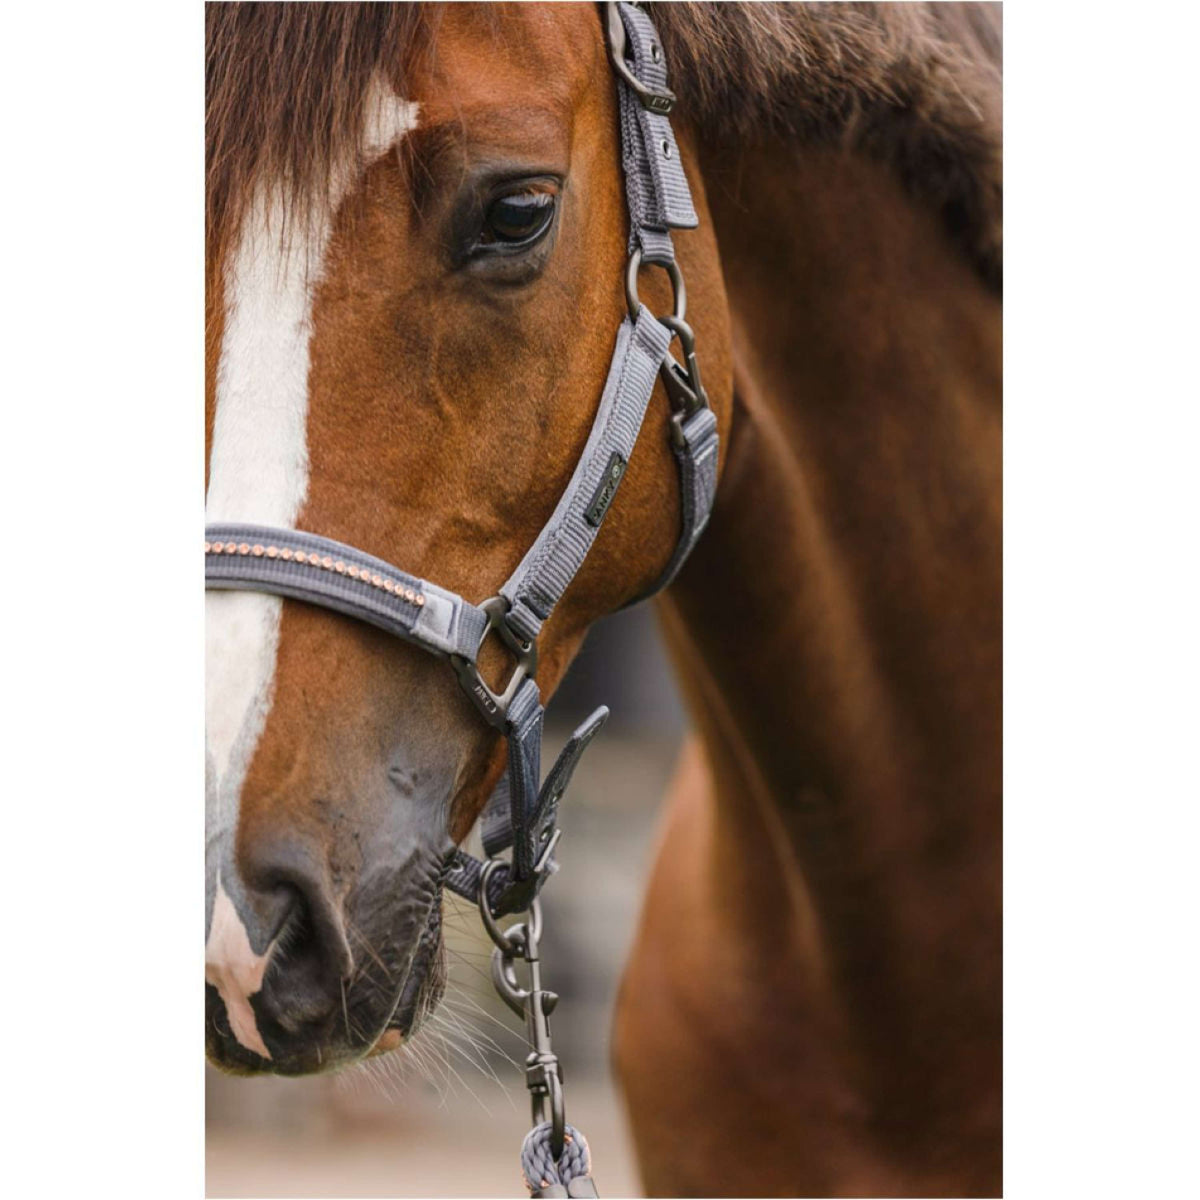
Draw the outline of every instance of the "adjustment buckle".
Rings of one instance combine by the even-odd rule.
[[[479,606],[488,619],[473,660],[459,655],[450,655],[450,661],[463,689],[486,721],[495,728],[502,730],[506,728],[508,710],[522,683],[536,674],[538,655],[536,641],[523,641],[513,632],[504,619],[510,610],[511,604],[505,597],[498,595],[487,599]],[[494,691],[482,677],[478,667],[479,652],[493,629],[516,660],[516,667],[501,692]]]
[[[607,39],[610,58],[615,71],[637,96],[643,106],[650,112],[664,116],[671,114],[677,98],[669,89],[656,89],[648,87],[634,76],[626,60],[627,36],[617,3],[611,1],[606,4],[607,16]]]

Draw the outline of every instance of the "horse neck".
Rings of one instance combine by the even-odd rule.
[[[710,154],[704,170],[733,315],[736,399],[728,455],[710,528],[661,610],[667,635],[704,748],[711,782],[705,805],[709,886],[721,892],[716,901],[742,931],[766,924],[776,954],[787,913],[796,938],[819,953],[850,995],[871,1006],[882,974],[892,973],[889,996],[905,995],[904,975],[923,991],[976,985],[982,1002],[996,995],[990,962],[998,948],[1000,744],[1000,306],[933,215],[912,201],[882,168],[835,153],[773,149],[724,158]]]

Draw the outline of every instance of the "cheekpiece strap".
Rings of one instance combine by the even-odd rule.
[[[618,331],[615,351],[592,430],[573,474],[552,516],[500,592],[512,605],[505,621],[519,638],[534,641],[589,552],[623,478],[673,333],[642,306],[636,321],[626,316]]]
[[[657,33],[648,15],[632,4],[621,2],[615,6],[624,29],[624,45],[609,32],[613,55],[622,57],[631,81],[618,69],[622,154],[630,219],[629,251],[641,247],[644,262],[663,264],[675,261],[669,230],[675,228],[695,228],[699,223],[668,114],[674,97],[669,92],[665,56]],[[671,104],[656,103],[656,97],[671,96]],[[634,81],[642,86],[635,91]]]

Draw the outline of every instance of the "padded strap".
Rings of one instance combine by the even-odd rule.
[[[310,533],[247,524],[218,524],[205,527],[205,588],[250,590],[273,593],[329,608],[371,624],[440,656],[459,655],[474,662],[486,625],[486,614],[458,595],[398,570],[394,566],[345,544]]]
[[[571,478],[555,510],[538,537],[500,592],[512,605],[505,621],[521,640],[534,640],[588,554],[620,483],[638,435],[672,334],[643,305],[635,322],[626,317],[619,328],[615,352],[592,430]]]

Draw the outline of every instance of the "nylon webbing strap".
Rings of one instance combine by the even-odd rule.
[[[537,686],[533,679],[527,679],[520,688],[509,710],[510,727],[508,734],[508,791],[513,834],[513,873],[515,878],[523,881],[531,877],[536,857],[537,830],[534,828],[540,780],[540,761],[544,714]]]
[[[449,867],[444,878],[444,885],[458,895],[472,902],[478,902],[485,863],[457,848],[452,854]],[[505,915],[509,910],[504,907],[503,901],[509,886],[510,867],[505,863],[489,880],[488,899],[489,908],[497,915]]]
[[[669,117],[648,110],[624,81],[618,80],[622,155],[631,225],[629,247],[641,246],[645,262],[661,263],[674,262],[674,251],[668,231],[673,228],[694,228],[699,225]],[[647,14],[623,1],[618,7],[627,38],[626,60],[635,78],[659,92],[667,87],[666,63],[657,34]]]
[[[681,515],[681,531],[673,554],[663,572],[649,591],[630,603],[636,603],[668,587],[688,557],[705,528],[710,517],[716,491],[719,442],[716,417],[711,409],[703,408],[681,423],[680,429],[682,445],[673,445],[680,485]]]
[[[512,845],[513,837],[510,793],[507,769],[492,794],[479,818],[481,839],[485,856],[491,858],[497,856]]]
[[[489,907],[498,915],[523,909],[557,867],[549,857],[539,870],[540,861],[552,847],[559,804],[570,783],[580,759],[608,717],[609,709],[601,705],[577,728],[560,753],[540,789],[534,791],[530,785],[537,777],[526,766],[535,754],[539,758],[543,710],[532,695],[527,699],[524,719],[520,718],[508,735],[510,765],[481,816],[481,829],[485,853],[490,858],[512,846],[513,860],[496,871],[489,882]],[[477,900],[484,864],[460,849],[454,852],[445,880],[446,886],[468,899]],[[514,758],[521,764],[515,774],[511,768]]]
[[[487,622],[483,612],[455,594],[398,570],[394,566],[345,544],[310,533],[245,524],[207,525],[205,535],[206,588],[264,591],[306,601],[367,622],[444,657],[453,653],[474,661]]]
[[[514,633],[522,639],[533,641],[587,556],[624,474],[672,334],[643,306],[635,323],[626,317],[618,331],[616,348],[595,421],[573,475],[552,516],[501,591],[512,607],[505,620]]]

